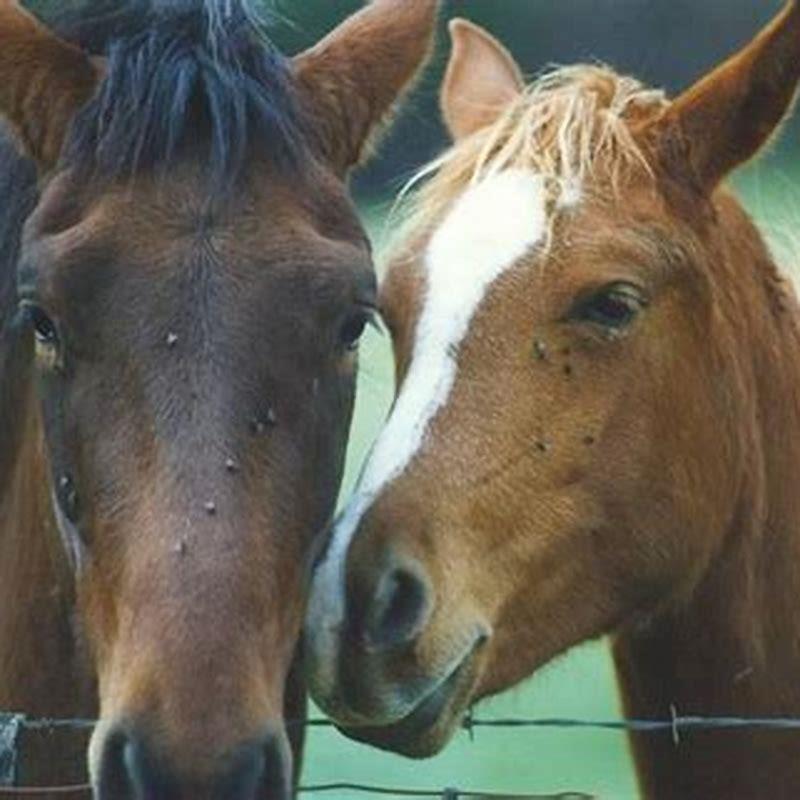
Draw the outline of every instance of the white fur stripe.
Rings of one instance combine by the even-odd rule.
[[[513,169],[496,174],[467,190],[457,202],[431,240],[425,261],[427,287],[409,370],[389,418],[373,448],[354,497],[337,524],[327,555],[316,574],[308,620],[315,637],[327,638],[341,623],[344,612],[344,569],[347,552],[362,517],[386,485],[403,473],[423,446],[428,429],[439,411],[445,406],[456,380],[458,350],[467,334],[471,321],[495,280],[544,239],[547,231],[546,189],[544,177],[528,171]],[[314,646],[323,650],[328,646],[319,639]]]

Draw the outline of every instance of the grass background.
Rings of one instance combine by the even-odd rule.
[[[414,762],[351,742],[333,730],[311,729],[303,783],[354,782],[392,787],[441,790],[449,785],[463,790],[533,794],[580,791],[611,800],[634,800],[638,797],[633,769],[624,733],[576,730],[478,729],[472,741],[466,733],[460,733],[440,756],[423,762]],[[621,715],[609,651],[606,642],[594,642],[577,647],[545,668],[519,687],[477,706],[475,713],[478,718],[526,716],[589,719],[615,719]],[[779,260],[789,269],[800,265],[800,249],[794,246],[800,236],[800,165],[784,153],[768,156],[736,177],[735,186],[771,243]],[[370,333],[363,344],[357,407],[342,499],[348,497],[363,459],[388,410],[394,389],[389,339]],[[387,203],[365,207],[365,219],[379,245],[385,240]],[[336,800],[359,800],[364,794],[341,792]]]

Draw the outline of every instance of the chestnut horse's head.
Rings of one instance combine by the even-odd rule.
[[[795,1],[751,45],[675,102],[607,69],[586,66],[559,70],[524,88],[515,62],[489,35],[462,21],[453,23],[454,50],[443,92],[443,109],[456,146],[429,170],[405,241],[390,264],[381,303],[395,346],[399,393],[351,503],[333,529],[326,556],[317,569],[307,625],[314,695],[351,736],[417,757],[441,749],[471,702],[510,686],[571,646],[684,599],[722,550],[756,450],[748,428],[758,416],[754,363],[783,323],[788,302],[764,244],[738,203],[719,185],[730,171],[755,154],[782,119],[794,95],[800,69],[800,2]]]
[[[0,113],[41,176],[39,202],[26,224],[19,259],[20,330],[30,343],[40,399],[56,522],[75,573],[79,625],[85,630],[98,681],[101,720],[93,739],[90,764],[98,798],[287,798],[292,768],[283,717],[284,692],[301,626],[315,532],[325,526],[336,499],[352,408],[358,339],[377,301],[369,246],[346,191],[346,175],[427,54],[435,20],[435,0],[376,0],[311,50],[289,61],[273,51],[244,1],[196,0],[118,4],[95,25],[81,26],[68,43],[48,31],[13,0],[0,0]],[[90,42],[98,59],[71,42]]]

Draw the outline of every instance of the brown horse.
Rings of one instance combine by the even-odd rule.
[[[346,190],[346,173],[359,162],[372,133],[419,68],[429,48],[436,14],[436,0],[376,0],[305,54],[286,60],[272,48],[247,4],[230,0],[116,3],[60,39],[11,0],[0,0],[0,113],[10,126],[0,145],[0,708],[35,715],[100,718],[89,752],[94,795],[102,800],[284,798],[291,794],[292,760],[284,716],[302,717],[305,696],[299,674],[290,674],[302,620],[315,532],[325,527],[337,494],[352,406],[358,340],[377,300],[370,250]],[[62,778],[45,762],[26,779],[50,785]]]
[[[733,169],[755,155],[786,115],[800,76],[800,0],[796,0],[750,45],[674,102],[604,67],[558,69],[524,89],[517,65],[499,44],[467,22],[453,23],[454,49],[441,101],[456,146],[433,166],[382,290],[382,306],[395,345],[399,392],[352,502],[337,525],[315,578],[307,625],[314,694],[339,724],[356,738],[413,756],[427,756],[444,746],[472,702],[512,686],[578,642],[611,633],[627,712],[636,717],[669,719],[671,706],[684,713],[800,716],[800,318],[792,290],[780,276],[759,233],[722,182]],[[744,731],[691,734],[677,748],[668,734],[633,739],[645,795],[668,800],[796,797],[800,792],[800,735]]]

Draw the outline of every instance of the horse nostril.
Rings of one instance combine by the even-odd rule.
[[[135,739],[122,729],[111,731],[104,742],[97,781],[97,800],[138,800],[145,796],[142,792],[144,780],[140,747],[136,744]]]
[[[293,762],[291,748],[284,732],[270,734],[262,744],[261,750],[263,767],[261,784],[265,796],[271,799],[280,800],[289,800],[292,796]],[[254,797],[262,795],[255,792]]]
[[[244,746],[233,759],[226,776],[217,783],[213,796],[222,800],[253,800],[264,797],[274,800],[289,800],[291,796],[292,764],[292,757],[287,738],[284,732],[270,734],[260,741]]]
[[[368,646],[378,651],[398,647],[409,643],[415,639],[424,628],[429,618],[432,608],[432,595],[428,582],[420,565],[410,562],[392,566],[379,580],[366,617],[365,634]]]

